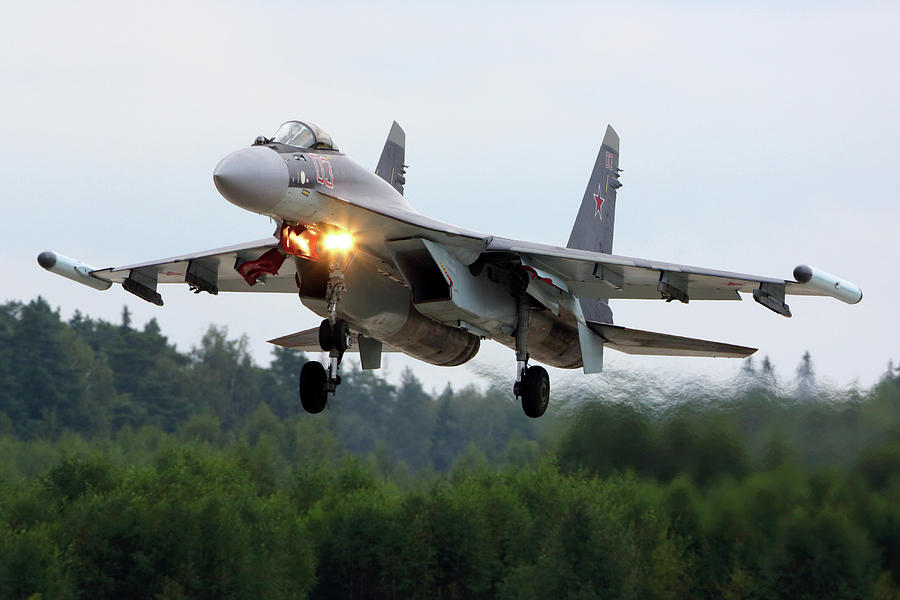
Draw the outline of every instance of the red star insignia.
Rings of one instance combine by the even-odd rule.
[[[600,194],[594,194],[594,199],[596,203],[595,215],[600,215],[602,206],[603,200],[599,195]]]

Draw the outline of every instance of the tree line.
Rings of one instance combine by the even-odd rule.
[[[899,598],[900,588],[900,373],[892,364],[872,389],[832,389],[817,383],[810,355],[801,360],[795,387],[778,386],[769,367],[748,363],[732,383],[716,388],[690,388],[666,404],[650,400],[655,382],[647,375],[611,403],[577,391],[539,422],[525,418],[505,389],[471,387],[429,395],[411,371],[395,386],[370,371],[348,370],[338,399],[320,416],[302,415],[296,403],[296,380],[303,357],[278,347],[268,367],[255,365],[244,341],[213,325],[190,353],[177,352],[152,320],[138,330],[125,310],[118,325],[77,314],[66,322],[40,297],[28,303],[8,302],[0,308],[0,535],[0,596],[14,598],[124,597],[449,598],[684,598]]]

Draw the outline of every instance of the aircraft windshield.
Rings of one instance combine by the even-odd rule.
[[[316,139],[314,134],[311,129],[301,122],[295,121],[289,121],[280,126],[272,138],[276,142],[299,147],[310,148],[315,146]]]
[[[280,126],[272,138],[274,142],[303,148],[320,149],[329,149],[338,150],[334,146],[331,137],[316,125],[304,123],[299,121],[288,121]]]

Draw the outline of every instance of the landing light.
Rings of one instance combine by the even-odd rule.
[[[316,249],[319,233],[317,230],[311,227],[302,225],[290,225],[286,223],[282,225],[281,234],[281,246],[283,251],[287,254],[317,260],[318,256]]]
[[[345,233],[334,233],[326,235],[324,239],[324,245],[327,250],[345,251],[351,248],[353,244],[352,236],[348,233],[344,232]]]

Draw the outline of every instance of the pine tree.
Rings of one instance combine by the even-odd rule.
[[[431,455],[434,466],[438,471],[448,470],[464,447],[467,440],[463,424],[461,409],[453,396],[452,389],[448,381],[447,387],[439,400],[439,406],[432,441]]]
[[[797,368],[797,385],[796,396],[800,399],[807,400],[812,399],[816,391],[817,386],[816,384],[814,368],[810,352],[807,350],[804,354]]]
[[[424,390],[421,383],[415,376],[411,369],[406,367],[401,376],[401,384],[397,394],[396,404],[388,432],[395,461],[402,461],[415,468],[426,466],[429,460],[432,441],[429,434],[433,430],[436,416],[435,405],[431,398]]]
[[[274,345],[272,352],[273,357],[268,369],[272,376],[272,390],[266,394],[266,402],[274,413],[283,419],[292,416],[298,413],[298,386],[300,371],[307,358],[305,354],[294,349]]]
[[[760,375],[763,385],[770,388],[774,387],[776,384],[776,378],[773,366],[768,356],[766,355],[763,360]]]
[[[900,365],[895,367],[892,360],[889,360],[886,371],[883,377],[884,380],[892,382],[897,385],[900,385]]]
[[[742,374],[747,375],[755,375],[756,371],[753,361],[753,357],[749,356],[743,361],[741,369]]]
[[[127,305],[123,305],[123,308],[121,314],[121,326],[123,330],[129,330],[132,322],[131,313]]]

